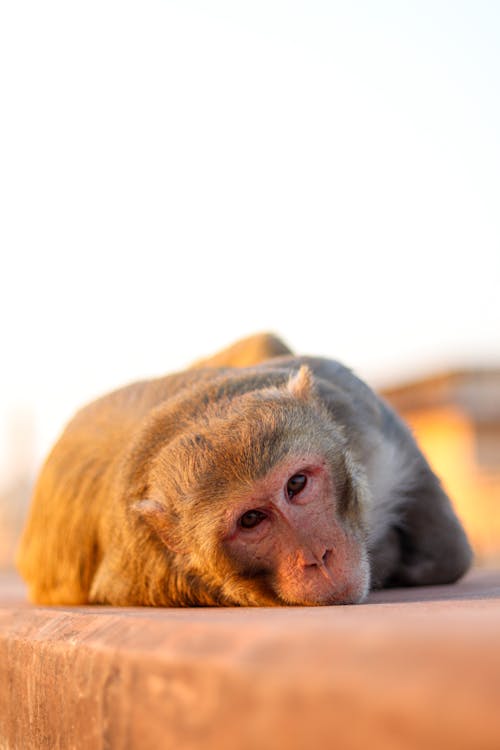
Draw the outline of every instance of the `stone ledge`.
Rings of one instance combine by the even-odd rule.
[[[498,750],[500,743],[500,571],[475,570],[456,586],[385,591],[372,594],[366,605],[314,608],[252,609],[168,609],[89,607],[33,607],[25,602],[23,589],[12,579],[0,580],[0,746],[1,750],[60,749],[160,750],[164,748],[299,749],[321,745],[346,750],[375,749]]]

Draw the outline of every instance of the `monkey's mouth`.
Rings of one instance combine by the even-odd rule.
[[[363,558],[357,566],[347,567],[341,566],[333,550],[327,550],[320,561],[301,567],[297,566],[275,582],[274,589],[282,604],[300,606],[315,606],[341,604],[353,604],[360,603],[366,596],[369,590],[369,565]]]
[[[238,572],[239,581],[244,582],[244,588],[239,588],[237,604],[245,606],[320,606],[361,603],[368,593],[370,582],[370,566],[364,545],[352,540],[350,545],[330,544],[317,560],[304,564],[303,558],[292,555],[284,559],[278,569],[274,570],[268,565],[251,564]],[[234,600],[233,591],[230,598]]]

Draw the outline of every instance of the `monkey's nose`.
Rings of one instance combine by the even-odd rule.
[[[332,550],[328,549],[326,549],[323,555],[321,560],[323,565],[326,565],[327,561],[329,558],[332,552]]]
[[[321,567],[325,566],[329,557],[331,553],[331,549],[326,549],[317,553],[312,551],[311,551],[309,555],[304,555],[305,560],[304,563],[304,567],[308,568]]]

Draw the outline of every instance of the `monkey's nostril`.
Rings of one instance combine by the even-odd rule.
[[[330,549],[326,549],[320,559],[319,554],[317,558],[315,556],[315,561],[310,563],[305,563],[305,568],[319,568],[326,565],[327,561],[329,558],[331,551]]]

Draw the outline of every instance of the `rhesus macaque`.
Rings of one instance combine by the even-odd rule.
[[[194,605],[323,605],[361,602],[371,587],[454,582],[469,568],[471,548],[444,492],[405,425],[386,404],[344,366],[325,359],[293,356],[277,338],[262,334],[242,342],[184,372],[122,388],[90,404],[74,417],[47,459],[37,485],[18,560],[34,602],[57,604],[106,603],[117,605],[185,606]]]

